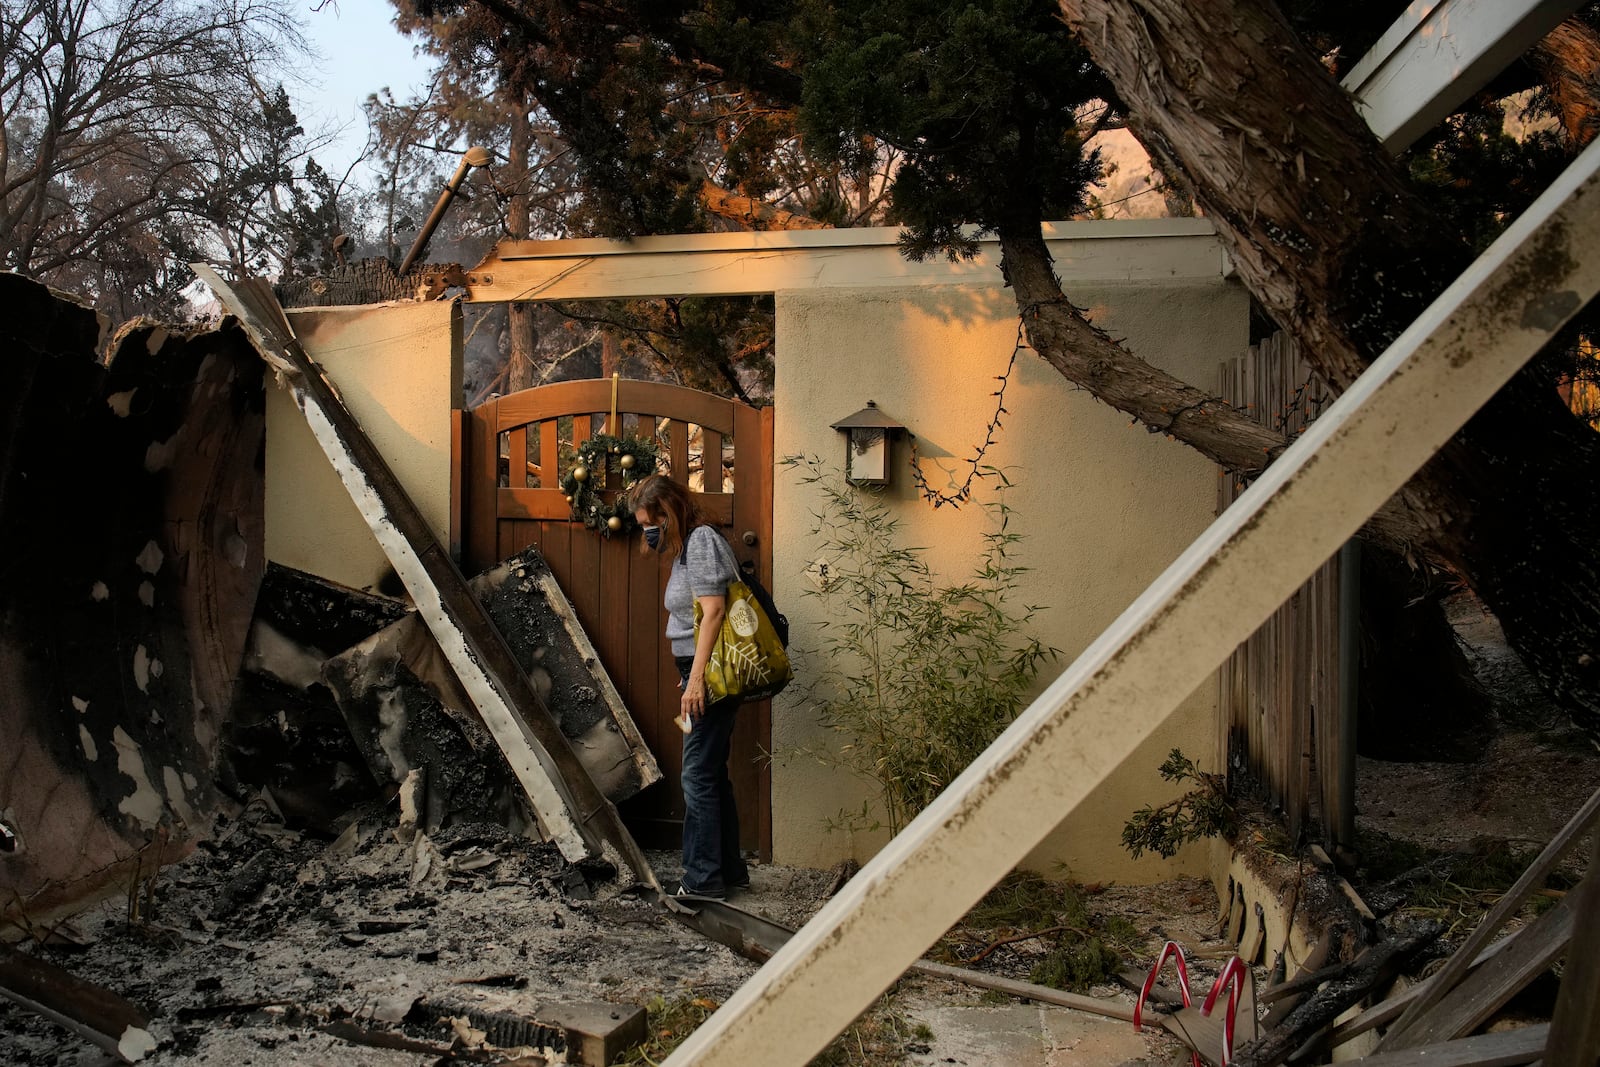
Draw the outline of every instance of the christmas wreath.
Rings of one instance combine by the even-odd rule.
[[[648,438],[599,434],[578,445],[574,466],[562,480],[562,488],[572,509],[572,518],[610,538],[612,534],[629,530],[635,525],[632,513],[625,503],[627,491],[643,478],[657,472],[658,448],[654,440]],[[620,473],[622,492],[609,503],[599,493],[606,485],[612,469]]]

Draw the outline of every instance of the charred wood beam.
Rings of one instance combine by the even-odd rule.
[[[1571,845],[1575,843],[1600,815],[1600,791],[1596,791],[1552,839],[1519,879],[1500,899],[1442,968],[1430,981],[1425,991],[1414,1000],[1385,1036],[1380,1048],[1404,1047],[1402,1035],[1449,992],[1465,975],[1480,951],[1511,915],[1515,914],[1535,888],[1539,886]]]
[[[1400,937],[1371,946],[1341,978],[1322,987],[1286,1017],[1280,1025],[1266,1032],[1262,1037],[1239,1049],[1232,1062],[1233,1067],[1275,1067],[1331,1025],[1337,1017],[1372,991],[1390,981],[1409,960],[1438,937],[1441,927],[1435,923],[1426,923]]]
[[[125,1062],[138,1062],[156,1048],[157,1043],[148,1029],[149,1017],[144,1011],[109,989],[86,981],[50,962],[0,948],[0,994],[62,1026],[114,1054]]]
[[[592,781],[479,602],[473,596],[448,553],[325,376],[300,345],[270,289],[262,282],[247,279],[235,289],[203,263],[192,267],[240,320],[261,356],[284,375],[297,404],[409,592],[445,656],[485,720],[531,802],[542,828],[570,861],[599,856],[608,844],[644,884],[660,889],[653,872],[614,807]]]
[[[1568,955],[1553,1017],[1544,1062],[1547,1067],[1580,1067],[1594,1064],[1600,1057],[1600,988],[1600,923],[1594,920],[1600,910],[1600,833],[1593,836],[1587,873],[1577,892],[1577,900],[1573,902],[1574,915],[1588,917],[1587,921],[1579,923]]]

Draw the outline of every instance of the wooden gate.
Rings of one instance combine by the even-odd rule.
[[[638,532],[608,538],[574,520],[559,484],[573,466],[577,445],[599,433],[655,437],[661,455],[660,472],[690,486],[702,511],[714,518],[745,568],[771,587],[773,409],[760,409],[691,389],[656,383],[620,380],[616,393],[617,426],[606,426],[612,406],[613,382],[602,379],[559,383],[494,399],[465,414],[458,443],[457,544],[465,574],[472,575],[533,544],[539,548],[600,654],[603,663],[666,777],[623,805],[623,815],[644,848],[677,848],[681,838],[681,735],[672,720],[678,712],[677,673],[664,639],[665,615],[662,603],[671,560],[641,553]],[[732,775],[742,822],[742,846],[771,857],[770,771],[764,755],[770,748],[770,702],[742,707],[733,742]],[[612,500],[620,490],[620,472],[612,471],[602,496]]]

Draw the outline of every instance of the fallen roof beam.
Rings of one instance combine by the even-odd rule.
[[[900,227],[854,227],[840,229],[659,235],[621,241],[603,238],[501,242],[465,276],[468,302],[479,303],[596,298],[768,294],[792,289],[865,288],[943,284],[1001,286],[998,240],[974,236],[979,250],[973,259],[953,262],[940,258],[910,261],[899,252]],[[1091,280],[1129,282],[1215,279],[1232,270],[1209,220],[1168,218],[1047,223],[1044,230],[1056,271],[1066,284]]]
[[[641,881],[660,890],[651,868],[614,807],[593,782],[480,603],[418,509],[325,376],[300,345],[269,287],[256,279],[244,279],[232,287],[204,263],[191,266],[239,320],[264,359],[282,373],[297,406],[416,604],[417,610],[493,736],[531,802],[543,832],[571,862],[603,854],[606,843],[617,853],[612,859],[630,868]]]
[[[1434,0],[1411,4],[1345,78],[1342,84],[1354,95],[1359,111],[1387,149],[1397,154],[1446,117],[1583,4],[1581,0]]]
[[[1437,451],[1600,287],[1600,145],[1598,140],[1466,272],[989,747],[669,1058],[667,1067],[804,1064],[906,970],[908,966],[1150,736],[1235,648]]]

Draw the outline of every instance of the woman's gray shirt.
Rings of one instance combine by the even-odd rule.
[[[684,551],[673,563],[663,602],[669,615],[666,632],[674,656],[691,656],[695,653],[694,630],[694,601],[700,596],[725,596],[729,582],[739,577],[738,565],[731,548],[719,532],[710,526],[700,526],[691,531]]]

